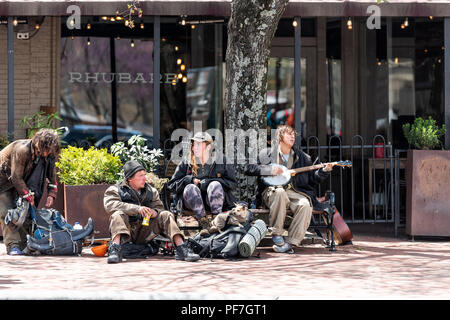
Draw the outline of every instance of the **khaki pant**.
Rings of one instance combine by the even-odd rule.
[[[121,235],[121,244],[130,241],[136,244],[144,244],[149,242],[159,234],[164,234],[172,240],[175,235],[180,234],[184,239],[172,213],[168,211],[161,211],[156,218],[150,219],[149,226],[143,226],[140,221],[135,222],[130,224],[128,215],[121,211],[116,211],[111,215],[109,229],[113,240],[115,236],[119,234]]]
[[[273,235],[282,235],[284,231],[284,224],[286,217],[286,210],[289,206],[293,214],[293,220],[288,230],[288,236],[285,241],[293,245],[299,246],[305,235],[310,223],[312,214],[312,205],[308,196],[298,193],[291,189],[286,190],[280,187],[270,187],[263,193],[263,201],[270,211],[269,220],[269,227],[272,227],[272,231]]]
[[[0,223],[2,231],[3,241],[5,245],[8,253],[13,247],[17,247],[21,250],[24,250],[27,244],[26,235],[30,232],[31,224],[31,217],[29,216],[26,218],[22,227],[18,229],[13,228],[10,226],[6,226],[4,222],[4,218],[5,218],[9,209],[15,208],[14,200],[17,194],[14,188],[10,190],[2,193],[0,193]]]

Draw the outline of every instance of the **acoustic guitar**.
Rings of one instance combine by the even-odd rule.
[[[342,217],[339,213],[336,207],[333,216],[333,224],[334,238],[337,245],[346,244],[352,241],[353,237],[353,236],[348,226]],[[325,202],[325,197],[320,197],[322,198],[317,198],[319,202]],[[322,218],[323,218],[325,223],[327,224],[327,220],[323,215]]]
[[[279,186],[283,187],[290,183],[292,176],[295,176],[296,174],[316,170],[322,168],[328,165],[328,164],[332,164],[336,166],[347,167],[351,167],[352,165],[351,161],[345,160],[347,161],[340,161],[320,164],[304,167],[294,169],[290,169],[280,164],[270,164],[269,167],[280,167],[283,171],[282,173],[276,176],[266,176],[262,178],[265,185],[272,186]]]

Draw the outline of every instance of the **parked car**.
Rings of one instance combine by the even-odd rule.
[[[112,126],[101,126],[78,124],[71,127],[62,127],[58,129],[62,132],[61,139],[63,146],[68,145],[86,148],[93,146],[97,148],[105,148],[109,149],[114,144],[112,134]],[[137,130],[121,128],[117,128],[117,135],[118,141],[122,141],[124,142],[134,135],[141,135],[142,137],[147,139],[147,144],[149,148],[153,148],[153,137],[144,134]]]

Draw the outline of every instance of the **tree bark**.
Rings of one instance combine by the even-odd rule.
[[[225,122],[225,129],[265,129],[267,124],[267,106],[266,102],[267,88],[267,69],[271,43],[278,25],[279,20],[289,0],[233,0],[231,4],[231,14],[228,26],[228,40],[226,56]]]

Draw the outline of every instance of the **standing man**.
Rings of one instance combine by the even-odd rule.
[[[106,211],[111,215],[109,229],[112,239],[108,251],[108,263],[117,263],[122,261],[121,245],[128,242],[132,242],[136,244],[143,244],[148,243],[158,235],[162,233],[168,236],[173,242],[176,247],[176,259],[192,262],[200,259],[199,255],[193,253],[192,251],[186,244],[179,228],[172,213],[168,211],[164,210],[163,204],[159,197],[158,191],[146,182],[146,172],[143,166],[137,160],[131,160],[124,164],[124,180],[120,183],[107,189],[104,196],[104,206]],[[143,218],[149,218],[150,220],[148,227],[142,224]]]
[[[0,220],[3,236],[3,240],[9,255],[22,255],[23,251],[26,247],[26,235],[30,233],[31,219],[29,215],[21,226],[17,226],[12,223],[6,225],[5,218],[9,209],[15,208],[15,199],[20,196],[27,200],[32,205],[38,206],[41,197],[43,193],[45,180],[48,179],[48,195],[46,199],[45,206],[50,208],[53,204],[57,193],[57,187],[55,167],[55,159],[59,153],[60,149],[60,144],[59,137],[56,131],[51,129],[41,129],[30,139],[22,139],[14,141],[0,151]]]
[[[311,221],[312,209],[319,202],[317,201],[314,187],[326,179],[332,169],[333,165],[329,164],[325,167],[321,169],[298,174],[294,176],[288,186],[284,187],[280,187],[266,186],[262,181],[261,176],[278,175],[284,171],[280,168],[260,164],[256,165],[250,164],[246,166],[245,174],[253,176],[258,176],[258,185],[256,199],[256,206],[266,205],[270,210],[269,221],[269,225],[272,229],[273,251],[281,253],[293,253],[292,245],[300,246]],[[296,131],[291,127],[287,125],[282,125],[277,128],[276,135],[277,142],[273,144],[272,148],[262,150],[259,156],[259,160],[268,156],[271,160],[276,158],[276,163],[283,165],[289,169],[301,168],[312,165],[310,156],[303,152],[298,145],[295,145]],[[283,238],[284,224],[286,217],[286,210],[288,205],[293,213],[293,220],[289,228],[287,237]],[[272,158],[273,153],[276,153],[276,157]]]

